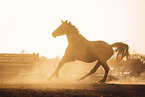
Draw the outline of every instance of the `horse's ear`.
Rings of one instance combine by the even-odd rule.
[[[62,23],[65,23],[63,22],[65,21],[61,20]]]

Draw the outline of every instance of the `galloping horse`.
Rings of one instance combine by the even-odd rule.
[[[53,37],[59,36],[62,35],[66,35],[68,40],[68,47],[66,49],[65,54],[59,64],[54,73],[50,76],[48,80],[50,80],[54,77],[58,78],[59,77],[58,73],[61,68],[65,63],[77,60],[90,63],[95,61],[98,60],[96,64],[91,71],[76,81],[84,80],[82,79],[84,79],[90,75],[96,72],[96,71],[101,64],[105,70],[105,73],[103,79],[98,82],[104,83],[105,82],[109,71],[109,67],[106,62],[109,58],[110,59],[113,54],[114,54],[113,47],[114,47],[117,49],[114,51],[118,52],[117,56],[117,60],[120,61],[125,57],[127,58],[129,55],[129,51],[128,53],[129,48],[128,45],[120,42],[115,43],[111,45],[110,45],[103,41],[89,41],[84,37],[80,34],[79,33],[78,29],[73,25],[72,26],[71,22],[68,23],[66,19],[66,22],[63,22],[62,20],[62,24],[52,33]]]

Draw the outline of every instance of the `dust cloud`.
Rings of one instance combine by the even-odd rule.
[[[35,87],[35,88],[39,87],[56,88],[65,88],[63,87],[75,88],[86,87],[83,85],[78,87],[78,83],[80,86],[81,82],[77,82],[77,79],[81,77],[92,69],[94,65],[94,63],[89,64],[78,61],[67,63],[61,68],[59,74],[59,78],[54,78],[50,81],[48,81],[48,77],[54,72],[60,60],[58,59],[52,60],[54,59],[43,62],[36,68],[35,68],[28,72],[7,72],[9,73],[4,72],[3,75],[1,72],[1,81],[0,83],[1,87],[5,86],[9,87],[10,86],[27,86],[31,88],[31,87]],[[82,81],[82,83],[91,83],[91,81],[89,77],[85,79],[87,80]]]
[[[109,81],[110,83],[121,84],[133,84],[144,85],[145,83],[145,72],[144,72],[139,76],[138,77],[132,76],[128,76],[130,75],[124,76],[126,75],[122,76],[117,76],[116,78],[118,79],[115,81],[111,80],[113,81]]]
[[[1,80],[0,84],[2,88],[2,86],[8,86],[6,87],[12,86],[16,86],[20,87],[26,86],[30,88],[34,87],[35,88],[41,87],[44,88],[71,88],[76,89],[80,88],[83,89],[87,87],[87,88],[91,87],[88,85],[93,84],[95,84],[92,82],[100,80],[103,78],[105,72],[102,67],[99,67],[99,68],[96,72],[80,82],[77,82],[77,78],[78,79],[90,71],[96,63],[98,61],[91,63],[85,63],[80,61],[70,62],[65,64],[60,70],[59,74],[59,78],[54,78],[50,81],[48,81],[49,76],[54,72],[57,67],[58,63],[59,63],[60,59],[58,59],[52,60],[54,59],[43,62],[40,61],[41,64],[36,68],[29,72],[24,72],[14,73],[16,72],[8,73],[1,73]],[[144,82],[145,78],[145,73],[142,73],[141,76],[137,77],[132,76],[128,75],[126,76],[120,75],[119,76],[120,72],[112,73],[112,70],[110,70],[106,83],[121,84],[145,84]]]

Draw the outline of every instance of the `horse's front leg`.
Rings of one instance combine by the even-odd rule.
[[[52,78],[56,77],[57,79],[59,77],[58,72],[59,74],[59,71],[64,64],[65,63],[61,62],[58,64],[58,66],[55,71],[48,79],[49,81],[53,79]]]

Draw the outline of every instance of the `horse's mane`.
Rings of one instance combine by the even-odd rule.
[[[69,25],[72,26],[76,32],[78,32],[79,35],[79,32],[77,28],[75,28],[77,27],[71,24]]]
[[[72,28],[73,28],[74,31],[78,34],[79,34],[79,32],[77,28],[75,27],[77,26],[72,25],[70,21],[68,24],[66,20],[65,24],[66,23]]]
[[[81,38],[79,39],[88,40],[80,34],[79,31],[75,25],[73,25],[70,21],[69,24],[66,20],[66,22],[63,23],[65,23],[71,27],[74,31],[75,34],[76,32],[77,37]]]

